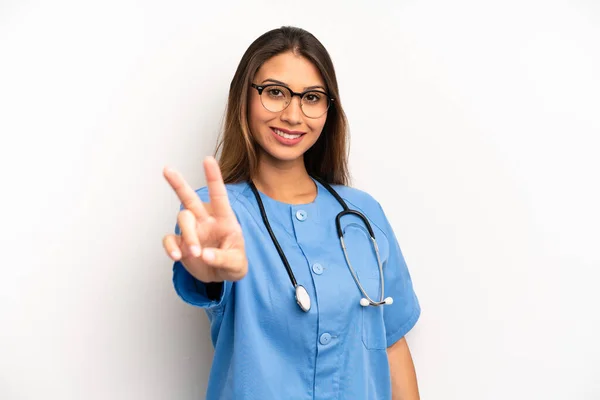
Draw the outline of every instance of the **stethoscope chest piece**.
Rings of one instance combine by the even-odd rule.
[[[309,295],[305,288],[301,285],[297,285],[295,288],[295,295],[296,301],[300,307],[304,312],[308,312],[310,310],[311,304],[310,296]]]

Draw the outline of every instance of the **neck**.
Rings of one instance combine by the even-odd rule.
[[[303,158],[301,157],[293,161],[283,163],[281,162],[274,162],[266,157],[261,157],[257,175],[252,179],[257,189],[271,198],[285,203],[294,204],[303,204],[312,202],[315,198],[317,193],[317,189],[315,184],[306,170]]]

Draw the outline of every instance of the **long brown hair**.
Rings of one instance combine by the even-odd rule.
[[[294,27],[282,27],[265,33],[255,40],[245,52],[231,81],[223,130],[215,152],[215,157],[221,149],[219,163],[225,184],[245,181],[254,176],[258,169],[258,157],[257,144],[250,133],[248,121],[248,92],[253,78],[262,64],[274,56],[289,51],[306,58],[318,68],[324,80],[329,93],[334,100],[328,111],[326,122],[318,140],[304,155],[304,161],[308,174],[322,179],[331,184],[350,185],[350,179],[347,162],[348,158],[348,126],[346,117],[341,104],[335,72],[332,61],[327,51],[317,38],[305,30]]]

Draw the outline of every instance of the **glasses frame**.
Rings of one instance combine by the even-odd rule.
[[[298,96],[300,99],[300,107],[304,115],[308,118],[312,119],[316,119],[321,117],[326,114],[331,106],[335,100],[330,94],[321,90],[315,89],[307,90],[299,93],[294,91],[290,88],[284,85],[272,83],[274,84],[258,85],[251,82],[251,86],[257,90],[261,100],[261,103],[266,110],[270,112],[281,112],[288,108],[292,102],[293,96]],[[285,88],[290,92],[291,96],[290,101],[282,110],[278,111],[272,111],[267,108],[264,104],[262,100],[262,92],[267,88],[275,86]],[[303,104],[302,100],[306,94],[316,92],[324,95],[328,101],[327,107],[323,114],[316,117],[311,117],[307,115],[304,111],[302,106]]]

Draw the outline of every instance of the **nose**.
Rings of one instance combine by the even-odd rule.
[[[286,121],[291,125],[296,125],[302,122],[301,100],[299,96],[293,96],[291,100],[289,105],[282,111],[280,117],[282,121]]]

